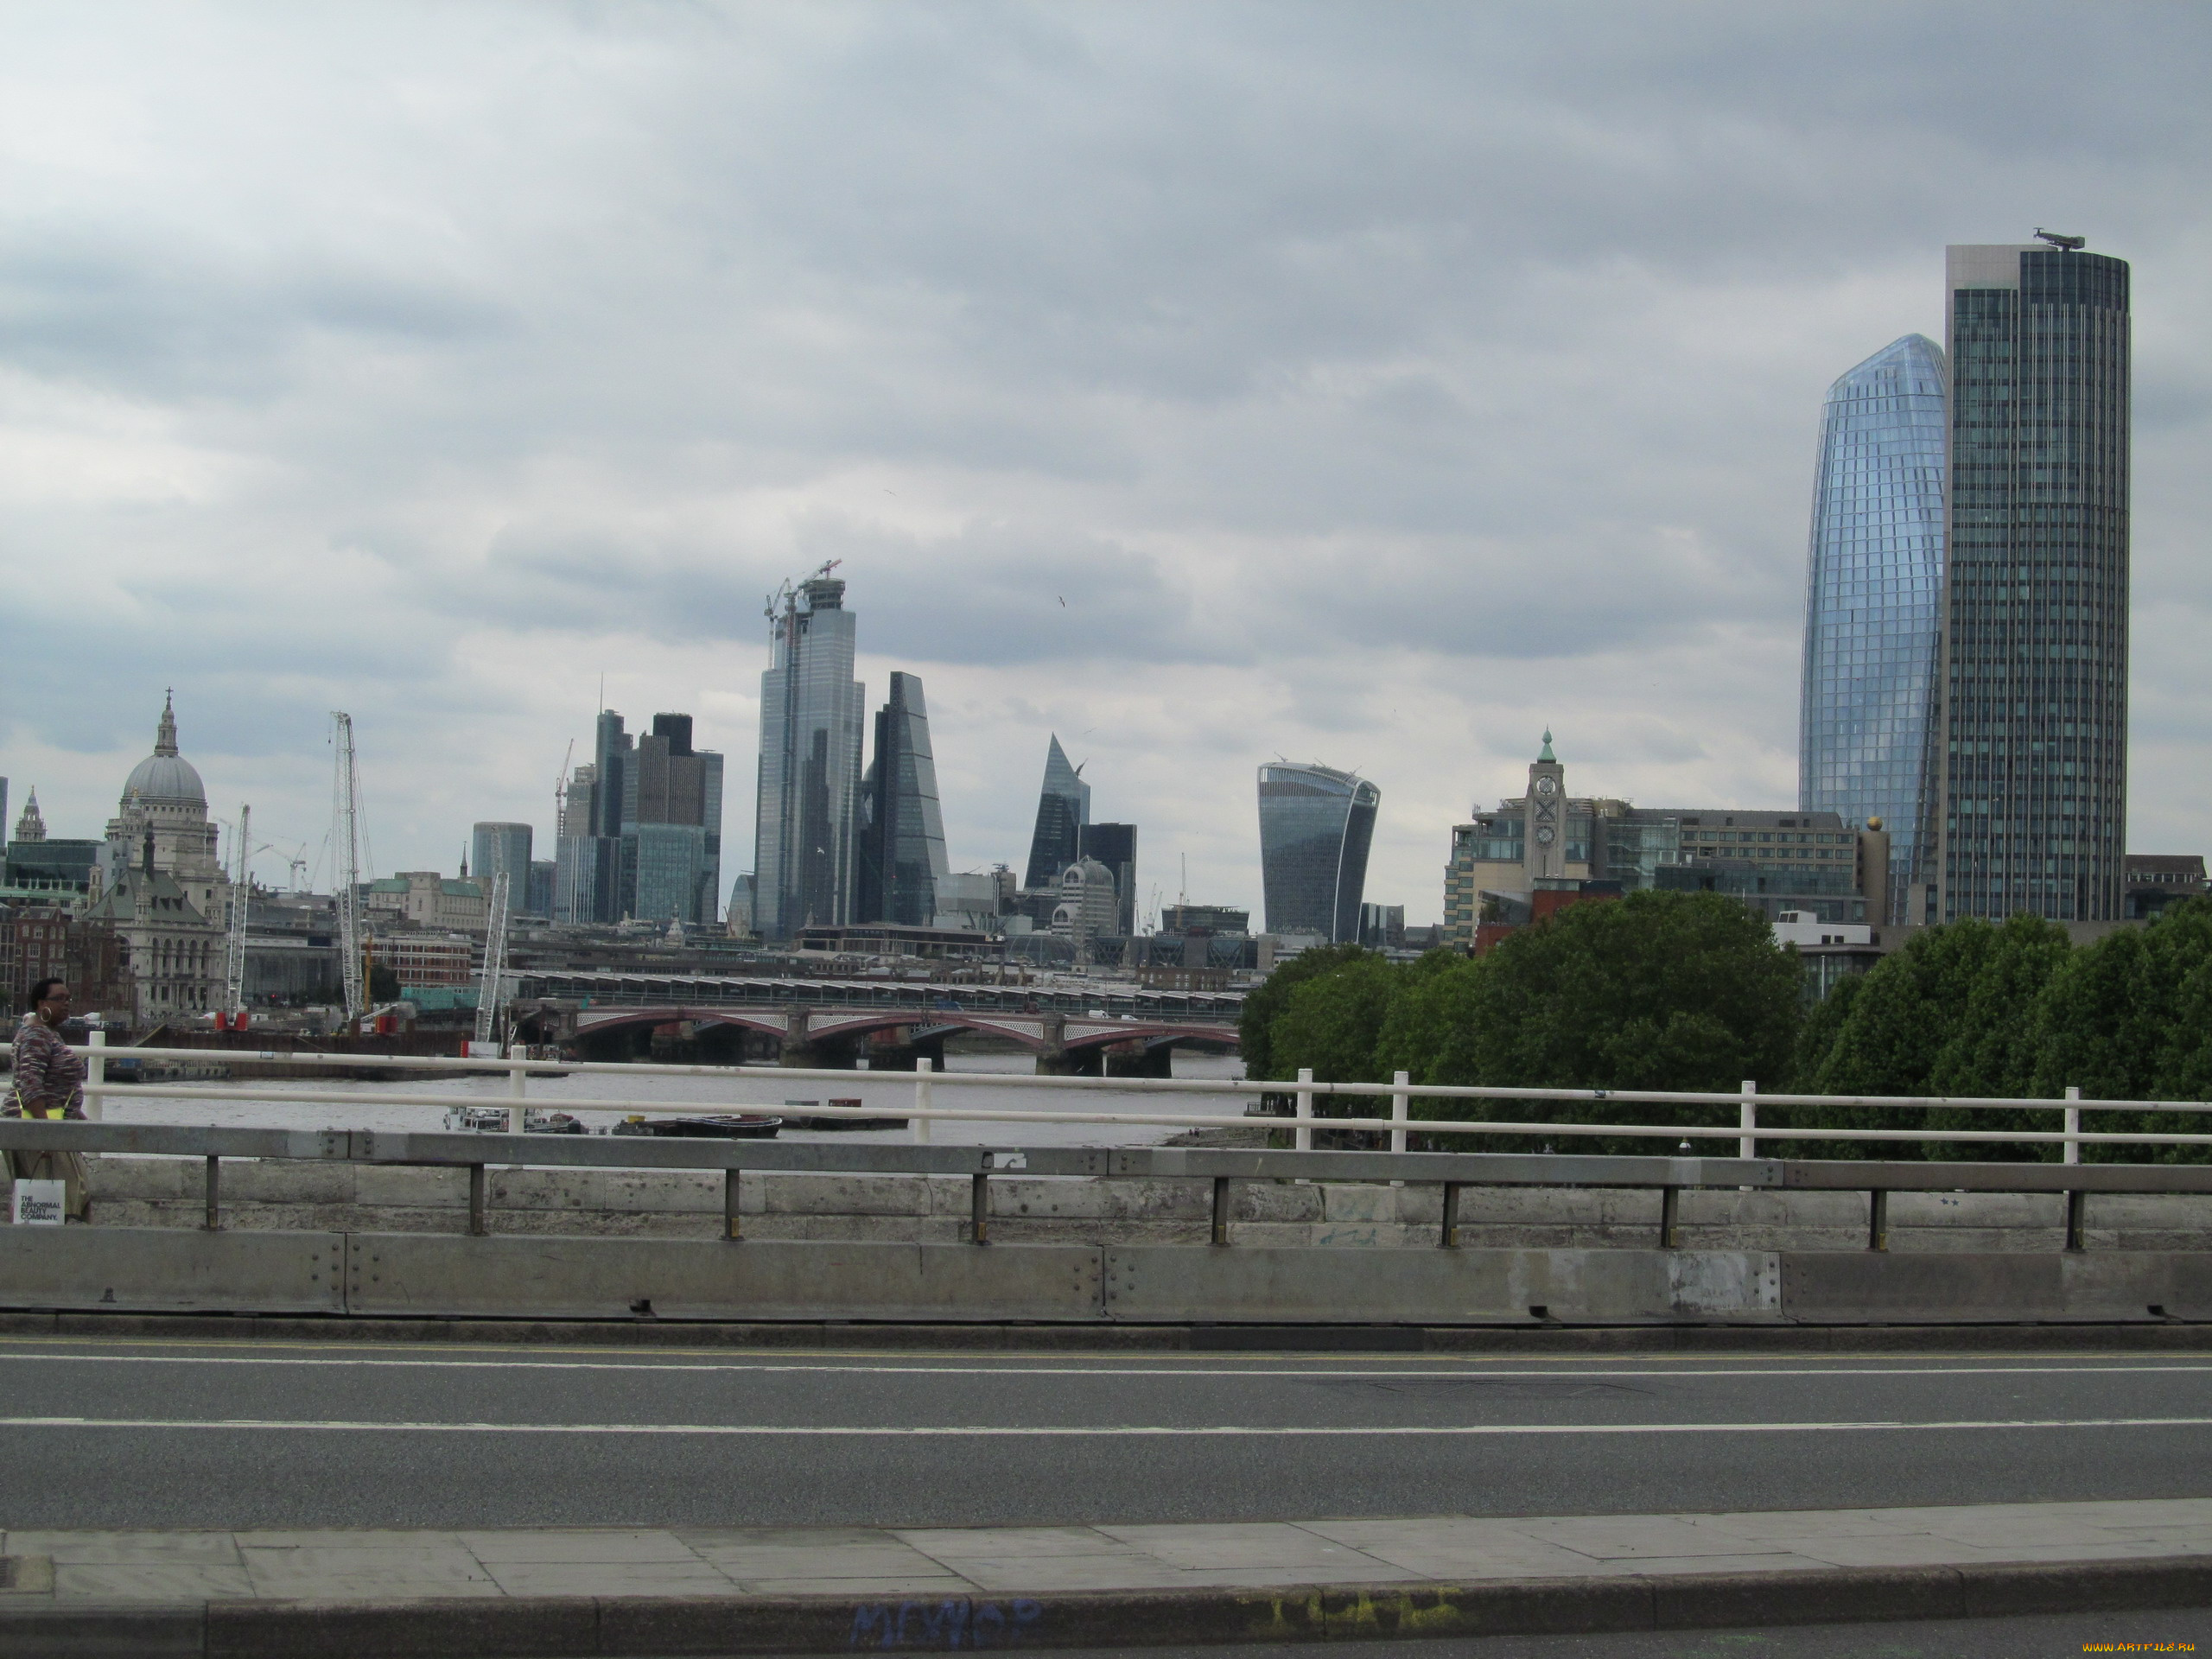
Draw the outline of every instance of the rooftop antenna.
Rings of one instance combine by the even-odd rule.
[[[2038,226],[2035,232],[2035,236],[2059,250],[2068,251],[2077,251],[2086,248],[2086,237],[2050,232]]]

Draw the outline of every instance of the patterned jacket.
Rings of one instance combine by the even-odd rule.
[[[65,1118],[84,1117],[83,1084],[86,1073],[84,1060],[72,1052],[60,1034],[34,1014],[25,1016],[14,1043],[14,1083],[2,1115],[13,1117],[54,1116],[53,1107],[59,1101]]]

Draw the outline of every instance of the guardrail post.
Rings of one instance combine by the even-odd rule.
[[[2063,1163],[2077,1166],[2081,1160],[2081,1144],[2078,1138],[2081,1131],[2081,1111],[2078,1106],[2069,1104],[2064,1110],[2063,1131],[2066,1136],[2063,1150]],[[2069,1102],[2077,1102],[2081,1097],[2080,1087],[2069,1085],[2065,1090],[2065,1098]]]
[[[480,1163],[469,1165],[469,1215],[468,1231],[470,1236],[483,1236],[487,1231],[486,1211],[486,1166]]]
[[[104,1089],[106,1058],[104,1051],[106,1046],[106,1033],[102,1029],[93,1029],[89,1034],[90,1052],[87,1058],[87,1074],[85,1092],[85,1111],[88,1121],[100,1122],[104,1114]]]
[[[1878,1188],[1870,1192],[1869,1226],[1867,1247],[1869,1251],[1883,1252],[1888,1249],[1887,1215],[1889,1197],[1889,1190]]]
[[[1229,1243],[1230,1201],[1230,1178],[1217,1177],[1212,1179],[1211,1244],[1217,1246],[1226,1246]]]
[[[1680,1187],[1667,1185],[1662,1189],[1661,1245],[1662,1249],[1673,1249],[1680,1247],[1679,1209]]]
[[[1394,1073],[1391,1098],[1391,1119],[1394,1126],[1390,1133],[1389,1147],[1390,1152],[1402,1154],[1408,1150],[1408,1129],[1404,1127],[1409,1120],[1409,1072],[1400,1071]]]
[[[1439,1247],[1446,1249],[1459,1248],[1459,1214],[1461,1184],[1446,1181],[1442,1187],[1442,1217]]]
[[[2065,1251],[2071,1253],[2085,1252],[2086,1192],[2077,1188],[2067,1192],[2066,1230]]]
[[[741,1170],[734,1166],[725,1169],[724,1196],[724,1211],[725,1239],[731,1241],[742,1241],[740,1205],[741,1188]]]
[[[988,1244],[988,1173],[979,1170],[971,1178],[971,1243],[978,1246]]]
[[[917,1057],[914,1090],[915,1115],[912,1119],[912,1138],[915,1144],[928,1144],[931,1141],[931,1119],[925,1115],[932,1109],[934,1062],[930,1057]]]
[[[204,1229],[210,1231],[221,1230],[219,1186],[219,1156],[212,1154],[205,1157],[204,1184],[205,1213]]]
[[[1758,1087],[1756,1080],[1747,1079],[1741,1084],[1742,1100],[1739,1108],[1739,1127],[1738,1157],[1746,1160],[1757,1159],[1756,1132],[1758,1125],[1756,1095]]]
[[[527,1065],[512,1063],[512,1045],[509,1051],[508,1093],[511,1100],[508,1110],[508,1133],[521,1134],[526,1131],[526,1109]]]
[[[1313,1142],[1313,1127],[1310,1122],[1313,1109],[1314,1093],[1310,1088],[1300,1088],[1295,1096],[1295,1111],[1298,1121],[1294,1132],[1294,1149],[1300,1151],[1312,1150]],[[1313,1068],[1302,1067],[1298,1073],[1298,1082],[1303,1085],[1311,1084],[1313,1079]]]

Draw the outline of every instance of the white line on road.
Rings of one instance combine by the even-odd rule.
[[[1637,1435],[1764,1433],[1959,1431],[2212,1427],[2212,1417],[2050,1420],[1857,1421],[1600,1425],[1541,1424],[1421,1426],[871,1426],[466,1422],[316,1420],[177,1420],[28,1416],[0,1418],[0,1428],[30,1428],[284,1432],[440,1433],[626,1436],[916,1438],[1497,1436],[1537,1435]]]
[[[1854,1369],[1825,1367],[1537,1370],[1479,1370],[1470,1367],[1432,1370],[1162,1368],[1088,1366],[787,1363],[745,1362],[563,1361],[533,1359],[397,1358],[0,1352],[0,1362],[180,1365],[524,1370],[576,1371],[946,1376],[1289,1379],[1306,1378],[1519,1380],[1598,1380],[1605,1378],[1942,1376],[2200,1374],[2212,1371],[2212,1364],[2088,1364],[1891,1367]]]

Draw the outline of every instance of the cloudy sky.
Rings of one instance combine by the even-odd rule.
[[[185,743],[222,816],[251,801],[265,880],[328,830],[328,709],[356,716],[378,866],[452,868],[474,819],[527,818],[549,835],[556,774],[599,698],[636,720],[683,709],[731,761],[726,871],[749,868],[763,596],[784,577],[842,559],[872,702],[895,667],[925,682],[955,868],[1022,860],[1049,732],[1087,763],[1099,817],[1138,822],[1142,882],[1217,903],[1259,899],[1252,768],[1276,753],[1363,770],[1383,791],[1369,897],[1434,920],[1452,823],[1514,786],[1548,724],[1577,790],[1665,803],[1791,804],[1811,449],[1827,383],[1902,333],[1941,334],[1942,245],[2075,230],[2135,264],[2137,360],[2133,848],[2212,848],[2212,695],[2206,674],[2212,433],[2212,11],[2183,3],[1154,4],[77,4],[0,7],[0,773],[37,789],[53,834],[97,836],[173,683]]]

